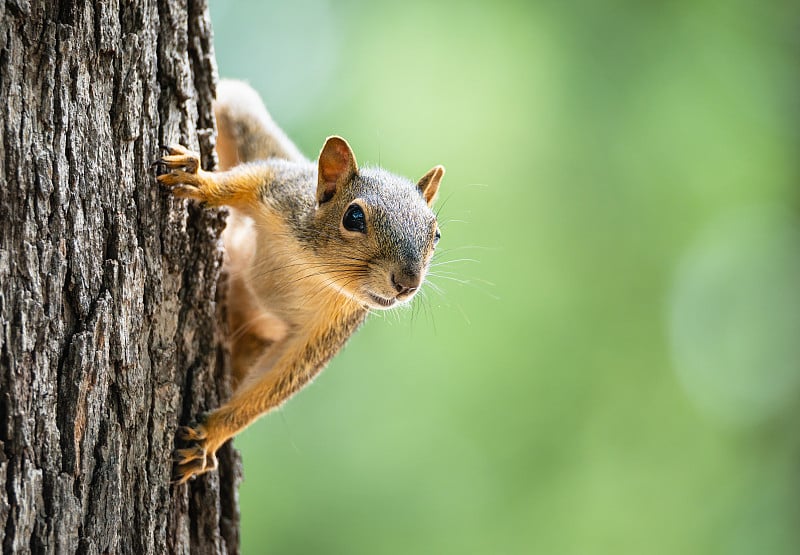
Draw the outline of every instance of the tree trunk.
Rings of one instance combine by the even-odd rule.
[[[216,77],[207,7],[204,0],[133,0],[86,3],[67,0],[7,0],[0,4],[0,121],[0,501],[0,538],[4,552],[214,553],[238,551],[238,514],[236,488],[240,477],[239,459],[230,445],[219,452],[220,471],[206,475],[187,486],[170,486],[174,430],[229,394],[224,356],[217,340],[223,300],[216,293],[222,258],[218,240],[224,216],[174,200],[156,184],[149,166],[157,157],[160,143],[181,142],[202,150],[205,168],[213,164],[214,124],[211,107]]]

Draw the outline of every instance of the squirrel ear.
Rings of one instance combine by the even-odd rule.
[[[328,137],[320,153],[318,164],[318,177],[317,200],[321,204],[331,199],[336,192],[339,186],[351,180],[358,172],[355,156],[350,146],[343,138],[336,136]]]
[[[440,182],[445,172],[445,167],[438,165],[433,168],[420,179],[417,186],[423,197],[429,206],[432,206],[437,196]]]

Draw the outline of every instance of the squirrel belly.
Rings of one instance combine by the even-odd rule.
[[[266,412],[278,406],[315,377],[365,319],[370,309],[386,309],[410,301],[422,285],[439,237],[439,227],[432,209],[445,168],[436,165],[416,183],[379,168],[359,168],[350,145],[340,137],[328,137],[316,162],[308,161],[271,118],[258,95],[245,83],[221,81],[215,111],[219,129],[218,150],[221,172],[206,172],[199,167],[199,156],[178,145],[171,145],[159,162],[158,180],[176,196],[193,199],[211,206],[227,206],[233,209],[224,234],[225,264],[229,277],[229,326],[234,389],[231,399],[196,423],[179,429],[178,439],[187,445],[177,450],[176,479],[180,483],[217,467],[215,453],[220,446]]]

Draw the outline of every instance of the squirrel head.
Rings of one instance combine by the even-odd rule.
[[[318,256],[324,259],[324,267],[337,268],[331,271],[331,285],[363,305],[376,309],[385,309],[410,300],[422,284],[440,235],[436,217],[432,209],[444,171],[442,166],[435,166],[416,183],[378,168],[358,168],[352,149],[344,139],[333,136],[326,140],[318,160],[317,208],[314,218],[314,245]]]

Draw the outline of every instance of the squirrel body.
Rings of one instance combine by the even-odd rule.
[[[179,483],[216,468],[216,449],[260,416],[276,407],[313,379],[359,327],[371,309],[386,309],[410,300],[422,284],[440,233],[432,208],[445,168],[436,165],[417,184],[379,168],[358,168],[354,154],[344,138],[328,137],[316,162],[308,161],[271,118],[256,92],[240,81],[221,81],[215,109],[219,133],[217,147],[221,172],[207,172],[199,168],[199,157],[178,144],[166,148],[168,153],[160,159],[158,180],[177,197],[194,199],[210,206],[230,206],[233,210],[223,237],[229,278],[229,324],[234,391],[227,403],[205,415],[200,422],[179,429],[178,438],[188,446],[177,450],[176,479]]]

